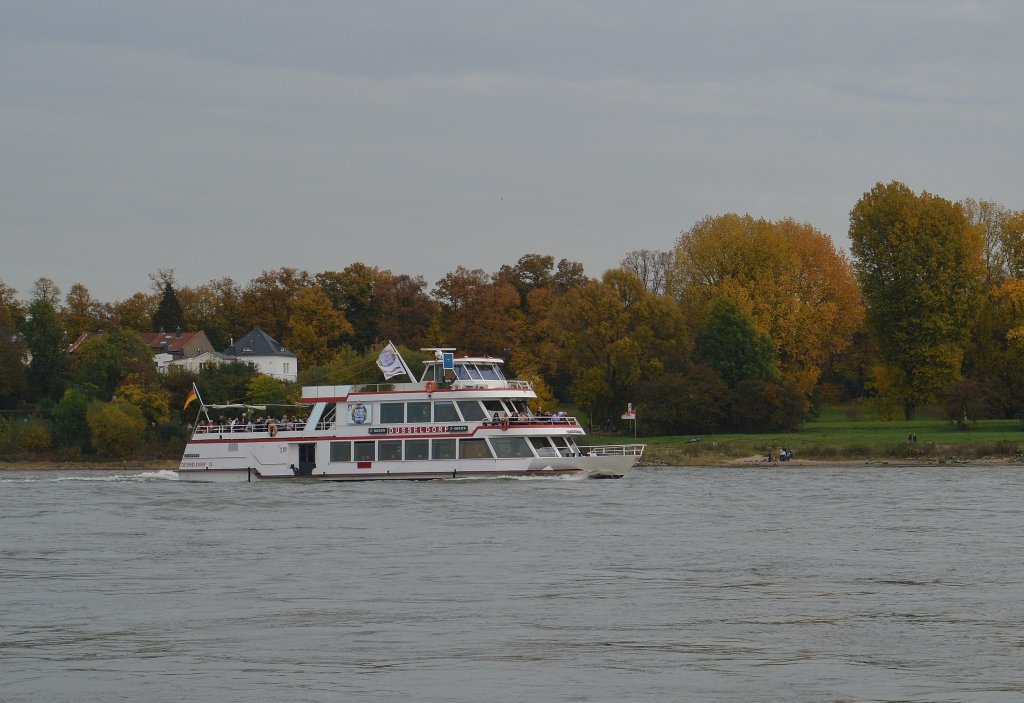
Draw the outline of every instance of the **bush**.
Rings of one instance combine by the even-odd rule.
[[[728,389],[719,374],[709,367],[697,365],[684,374],[670,374],[653,379],[640,385],[637,389],[638,413],[641,417],[641,426],[647,434],[664,435],[705,434],[717,431],[724,425],[727,417],[726,401],[729,395]]]
[[[32,418],[16,429],[15,446],[18,451],[29,453],[44,453],[52,448],[52,437],[50,429],[42,420]]]
[[[141,410],[130,403],[123,401],[117,401],[109,403],[98,401],[91,404],[87,411],[87,420],[90,430],[91,443],[100,453],[115,457],[129,456],[140,448],[145,438],[146,422]]]

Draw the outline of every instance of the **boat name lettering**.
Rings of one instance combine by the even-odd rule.
[[[182,458],[199,458],[200,455],[197,453],[185,453]]]
[[[454,425],[450,426],[438,425],[412,425],[410,426],[376,427],[368,428],[368,433],[372,435],[381,435],[388,434],[392,435],[401,434],[433,434],[455,432],[464,432],[468,431],[468,425]]]
[[[181,461],[179,469],[198,468],[206,468],[212,466],[212,462],[202,461]]]

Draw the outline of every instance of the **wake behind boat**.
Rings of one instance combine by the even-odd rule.
[[[504,360],[491,357],[454,357],[454,350],[437,348],[426,362],[418,382],[303,387],[299,417],[237,421],[212,420],[209,413],[267,413],[268,407],[248,405],[201,405],[199,421],[182,457],[178,473],[185,480],[223,482],[305,478],[328,481],[573,475],[594,478],[621,478],[642,456],[645,444],[584,445],[585,431],[574,416],[533,414],[527,402],[537,396],[528,382],[505,379],[501,368]],[[403,374],[415,378],[398,352],[389,344],[377,361],[387,379]]]

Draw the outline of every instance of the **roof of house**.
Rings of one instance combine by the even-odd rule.
[[[139,333],[139,336],[147,346],[157,351],[166,351],[169,353],[183,352],[201,335],[205,336],[204,331],[195,331],[191,332],[179,331],[167,333],[162,331],[160,332],[147,332]],[[163,346],[166,341],[166,348]]]
[[[256,357],[277,356],[295,357],[297,356],[261,329],[257,324],[249,333],[224,350],[223,355],[237,357],[252,356]]]
[[[83,332],[68,346],[68,354],[75,354],[83,343],[92,339],[96,339],[102,337],[102,332]]]

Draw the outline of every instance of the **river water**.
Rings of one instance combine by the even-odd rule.
[[[179,482],[172,472],[0,472],[0,701],[495,701],[1023,701],[1024,697],[1024,466],[903,468],[862,466],[838,468],[644,468],[617,482],[552,479],[321,484],[293,483],[214,485]]]

